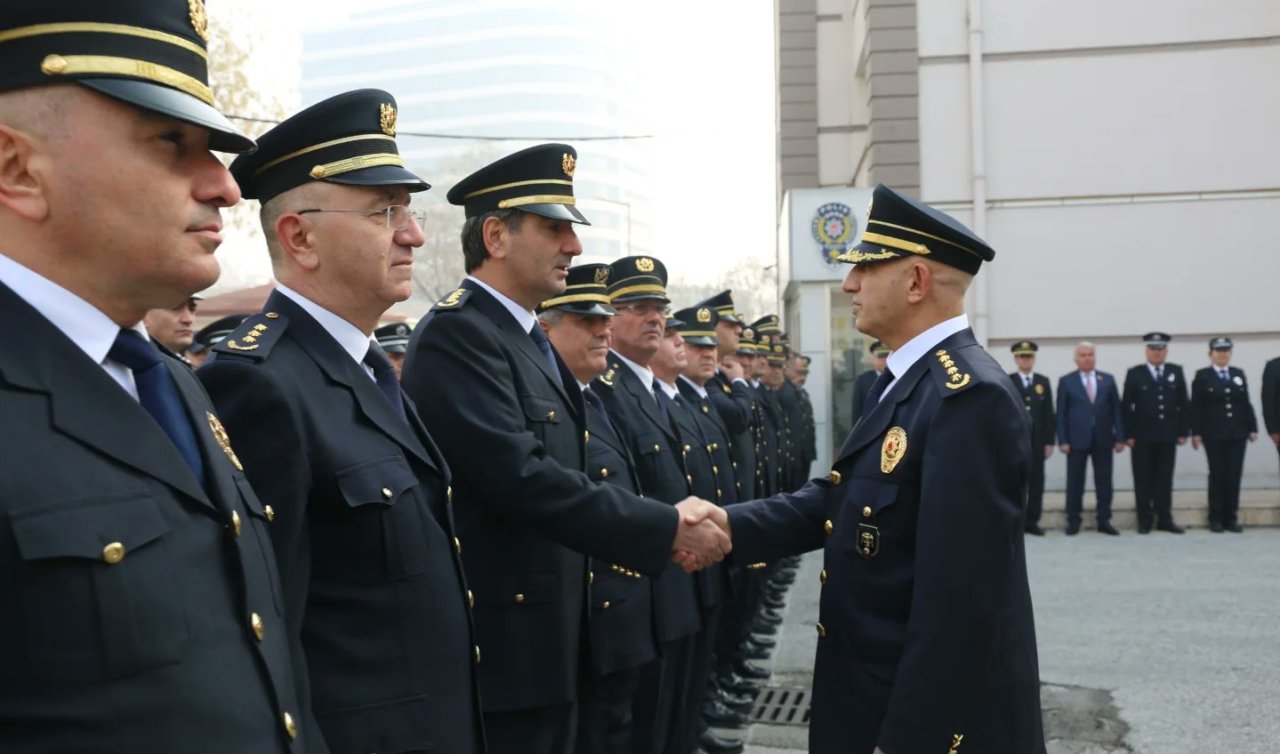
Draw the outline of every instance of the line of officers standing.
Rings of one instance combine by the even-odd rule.
[[[648,256],[571,269],[582,248],[574,232],[576,151],[562,143],[531,147],[478,170],[447,193],[466,215],[461,237],[468,278],[433,308],[409,337],[402,378],[373,336],[383,312],[410,295],[413,249],[423,244],[422,214],[409,201],[429,185],[405,167],[396,144],[396,99],[374,88],[338,94],[287,119],[253,143],[217,112],[207,82],[208,20],[202,2],[9,2],[0,15],[0,480],[0,751],[49,754],[100,752],[643,753],[741,750],[741,743],[709,735],[705,723],[739,720],[763,671],[745,659],[767,652],[788,575],[780,562],[719,565],[731,549],[723,504],[800,487],[814,456],[813,414],[802,387],[806,364],[790,360],[774,316],[743,329],[728,293],[670,316],[661,262]],[[145,330],[146,313],[180,306],[219,277],[220,208],[257,198],[277,287],[263,308],[224,334],[197,373]],[[228,170],[211,152],[238,154]]]
[[[1138,532],[1145,535],[1153,529],[1178,534],[1185,532],[1172,515],[1172,491],[1177,447],[1190,441],[1194,449],[1204,448],[1209,468],[1207,493],[1209,531],[1242,533],[1239,512],[1240,485],[1247,443],[1257,441],[1258,425],[1245,371],[1230,364],[1234,343],[1228,336],[1212,337],[1208,342],[1209,365],[1197,370],[1189,384],[1181,365],[1165,361],[1171,336],[1160,331],[1144,334],[1145,361],[1128,369],[1121,386],[1112,375],[1095,369],[1096,349],[1091,343],[1079,343],[1074,352],[1077,369],[1059,378],[1056,403],[1049,378],[1033,370],[1039,345],[1026,339],[1010,346],[1017,369],[1009,374],[1032,420],[1032,474],[1029,486],[1025,531],[1039,537],[1044,485],[1044,465],[1056,447],[1067,457],[1067,535],[1080,532],[1085,471],[1092,461],[1097,499],[1097,527],[1102,534],[1119,535],[1111,521],[1113,454],[1131,449]],[[1262,384],[1262,408],[1266,430],[1272,443],[1280,453],[1280,357],[1266,362]],[[859,376],[854,389],[854,411],[856,416],[875,376],[882,370],[889,351],[877,340],[870,345],[874,368]]]

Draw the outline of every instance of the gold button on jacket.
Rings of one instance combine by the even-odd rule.
[[[285,712],[283,715],[283,721],[286,732],[290,739],[295,739],[298,733],[295,721],[291,713]]]
[[[125,556],[126,550],[122,543],[118,542],[113,542],[106,545],[102,550],[103,560],[107,563],[112,565],[117,564],[123,560]]]

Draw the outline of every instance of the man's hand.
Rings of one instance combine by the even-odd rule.
[[[681,517],[673,545],[673,560],[688,572],[699,570],[722,560],[732,548],[729,532],[728,514],[721,508],[697,497],[688,497],[675,506]]]
[[[1125,449],[1126,445],[1126,441],[1119,441],[1115,443],[1114,449],[1115,453],[1119,454]]]
[[[1052,455],[1053,451],[1053,445],[1044,445],[1044,458],[1047,459]]]
[[[723,357],[720,363],[721,370],[730,382],[737,379],[745,379],[745,368],[735,355],[730,354]]]
[[[1199,450],[1202,442],[1201,436],[1195,436],[1193,435],[1191,439],[1192,441],[1192,446],[1194,450]]]
[[[1060,451],[1064,454],[1070,454],[1071,450],[1070,445],[1066,443],[1064,443],[1059,446]]]

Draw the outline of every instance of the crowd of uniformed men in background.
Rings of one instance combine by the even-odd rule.
[[[1234,344],[1228,336],[1211,337],[1206,348],[1210,364],[1197,370],[1189,382],[1181,365],[1165,361],[1172,336],[1161,331],[1142,335],[1146,359],[1126,372],[1122,386],[1112,374],[1095,369],[1096,346],[1081,341],[1073,350],[1077,369],[1058,378],[1056,403],[1050,378],[1034,370],[1039,344],[1026,339],[1009,346],[1017,369],[1009,374],[1032,420],[1032,466],[1025,526],[1027,534],[1044,535],[1039,523],[1043,508],[1044,464],[1056,449],[1065,455],[1067,464],[1066,510],[1068,535],[1077,535],[1081,528],[1086,469],[1092,461],[1097,501],[1096,524],[1098,532],[1114,536],[1120,533],[1111,522],[1113,455],[1131,449],[1138,534],[1149,534],[1153,529],[1179,535],[1185,531],[1173,518],[1172,493],[1177,447],[1190,441],[1195,451],[1204,448],[1208,464],[1207,502],[1209,531],[1242,533],[1239,509],[1241,479],[1246,446],[1258,439],[1258,422],[1244,370],[1230,365]],[[1280,452],[1280,360],[1280,356],[1265,363],[1261,389],[1262,414],[1271,444]],[[891,351],[876,340],[869,345],[874,365],[854,382],[853,415],[859,415],[865,397]]]

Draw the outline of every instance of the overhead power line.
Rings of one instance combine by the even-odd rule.
[[[656,138],[652,134],[638,134],[603,136],[491,136],[416,132],[399,130],[396,135],[440,139],[491,141],[539,141],[562,142],[602,141],[611,140],[639,140]],[[268,119],[229,114],[225,117],[243,121],[276,125],[282,121],[274,119]]]

